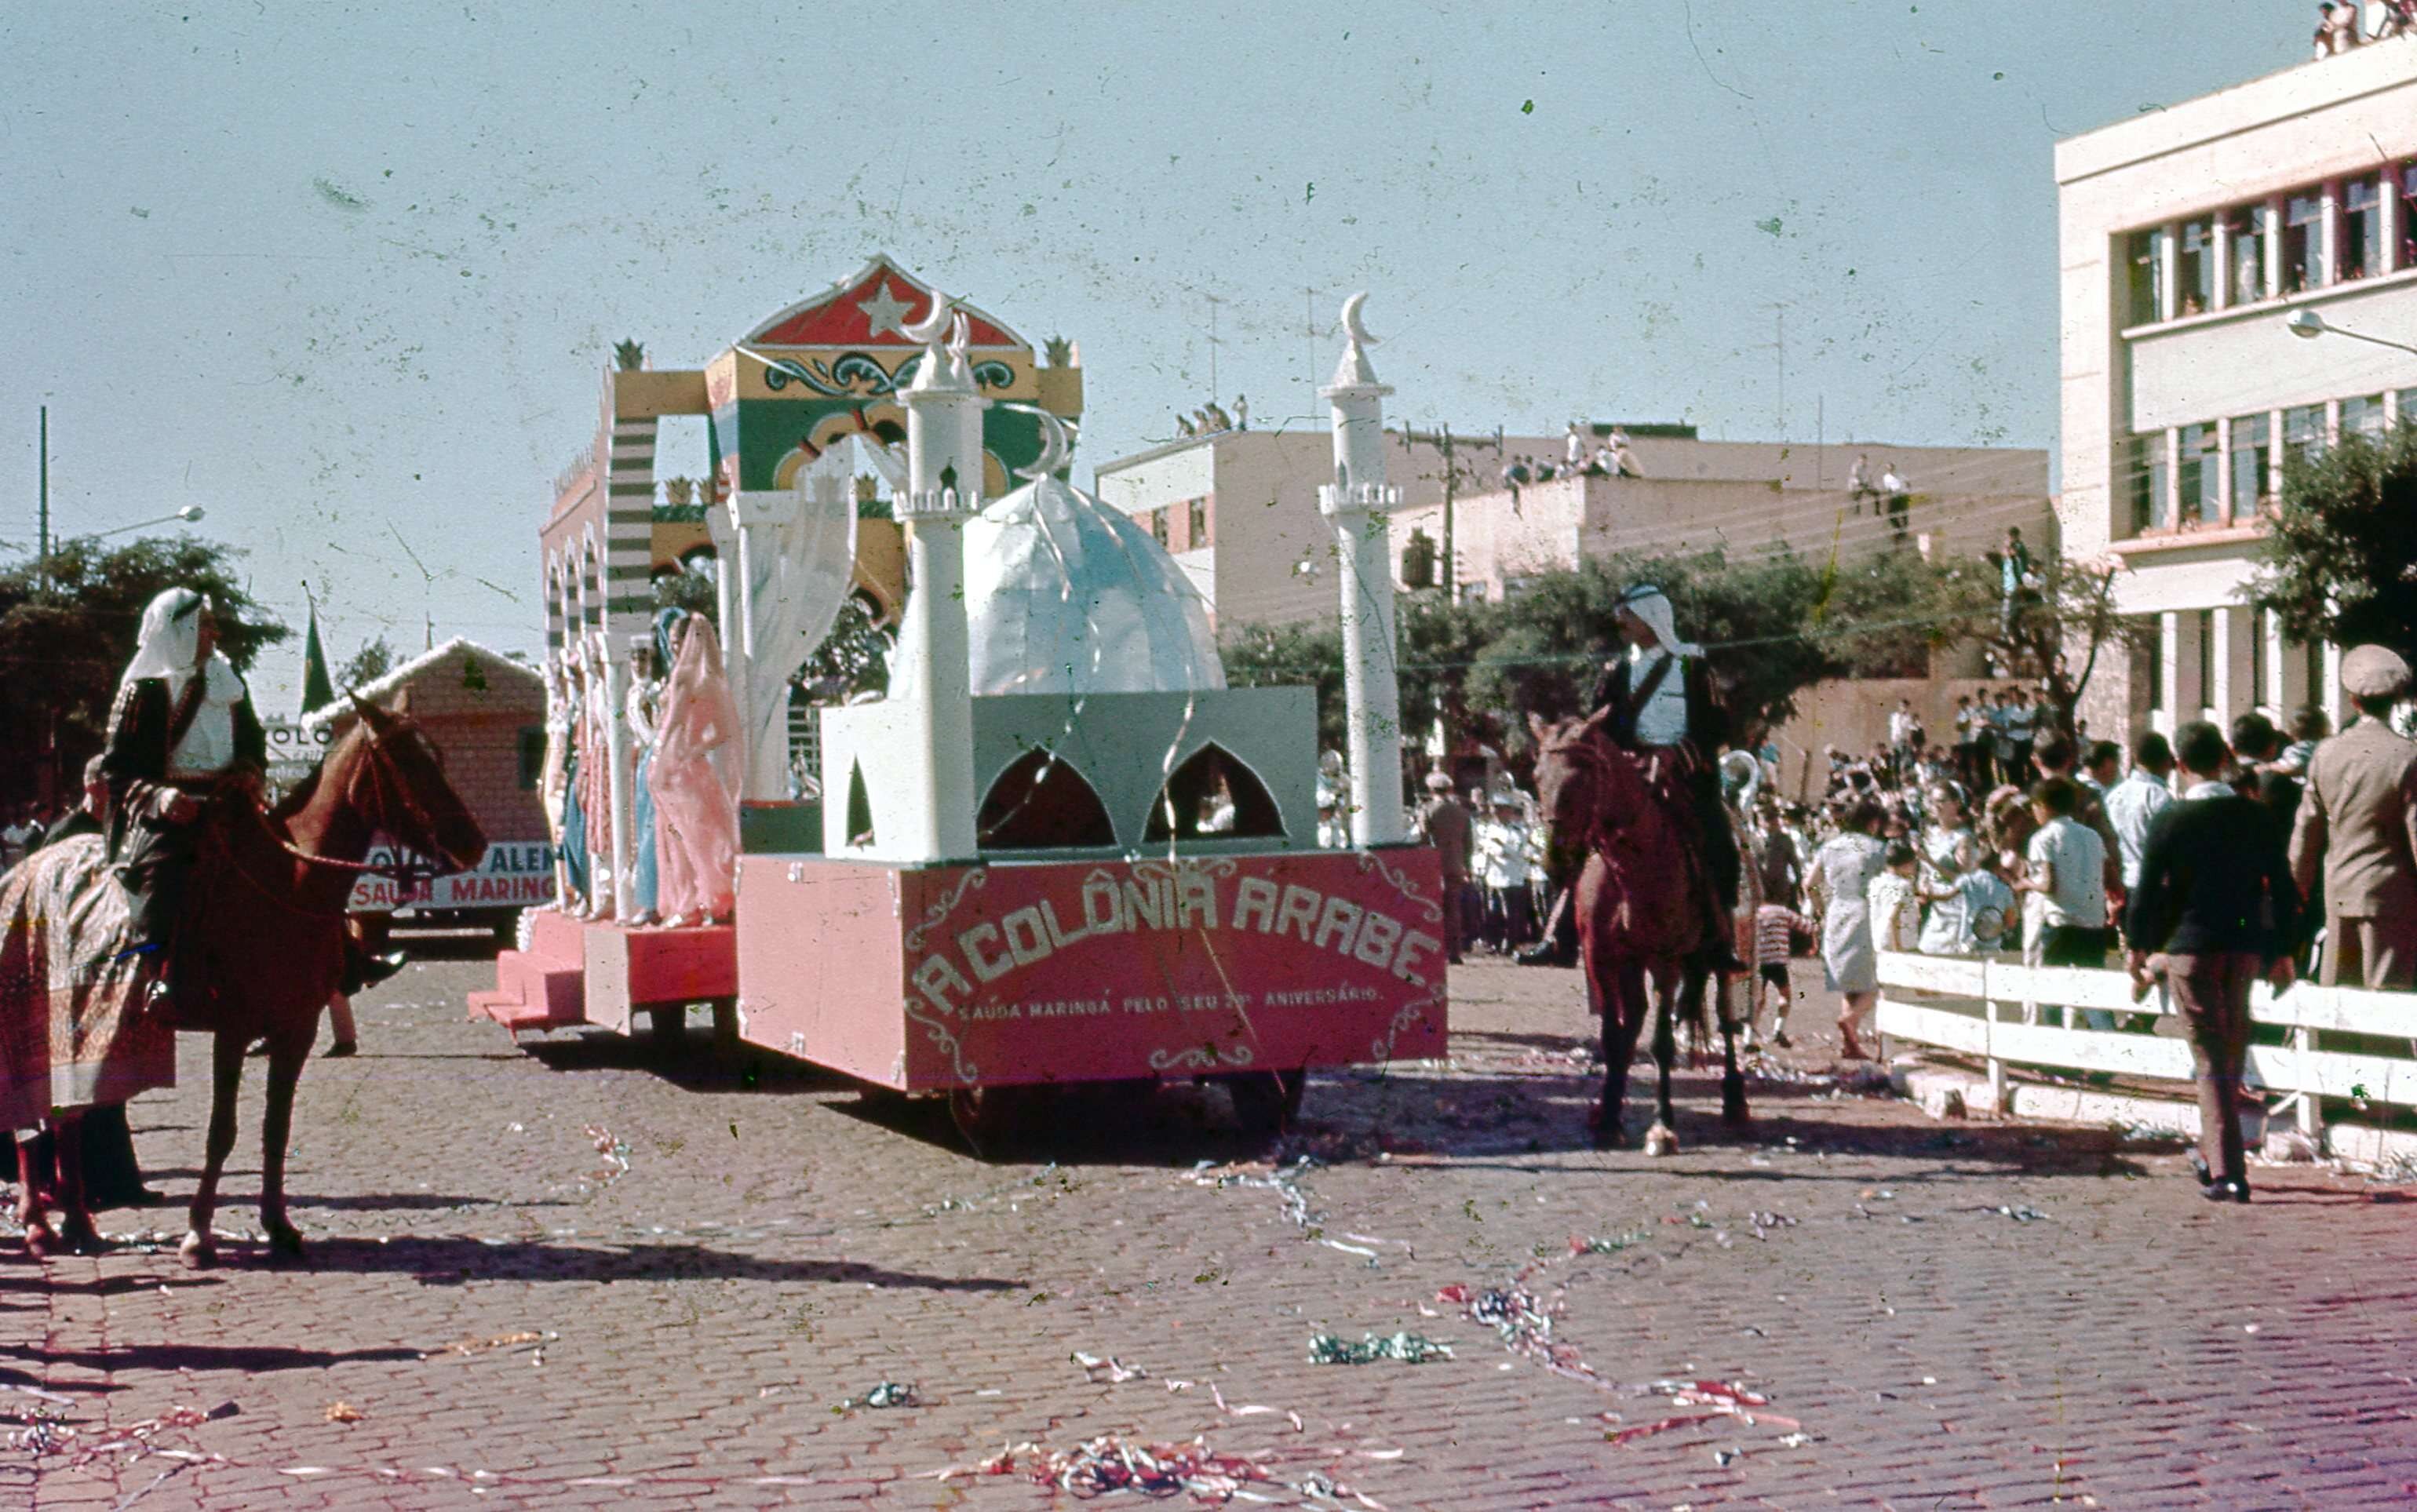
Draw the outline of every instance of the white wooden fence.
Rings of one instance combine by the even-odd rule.
[[[2178,1010],[2162,988],[2136,1005],[2129,975],[2116,970],[2026,966],[2014,960],[1948,958],[1882,952],[1877,1026],[1885,1035],[1984,1060],[1997,1107],[2006,1106],[2006,1064],[2190,1082],[2195,1076],[2191,1047],[2184,1037],[2086,1028],[2083,1009],[2167,1017]],[[2352,1100],[2379,1107],[2417,1108],[2417,1059],[2409,1054],[2409,1041],[2417,1038],[2417,993],[2327,988],[2303,981],[2279,993],[2261,981],[2253,991],[2252,1020],[2290,1031],[2285,1046],[2252,1045],[2248,1056],[2246,1082],[2285,1099],[2273,1112],[2295,1109],[2300,1129],[2321,1139],[2320,1099]],[[2349,1033],[2394,1039],[2396,1054],[2346,1053],[2318,1048],[2321,1035]]]

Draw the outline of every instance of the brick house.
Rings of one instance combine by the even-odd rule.
[[[522,907],[549,900],[553,893],[550,842],[539,794],[544,752],[545,694],[542,676],[535,668],[457,637],[354,690],[364,700],[411,715],[442,756],[447,776],[490,840],[488,854],[475,871],[440,878],[413,900],[395,898],[392,884],[365,878],[352,902],[356,912],[386,912],[399,907],[443,915],[470,910],[499,911],[498,929]],[[357,717],[342,698],[304,716],[305,731],[327,730],[331,744],[344,734]]]

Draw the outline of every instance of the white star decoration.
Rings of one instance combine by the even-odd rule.
[[[885,278],[877,283],[875,295],[857,306],[870,320],[871,336],[876,338],[885,333],[894,331],[904,336],[904,318],[914,307],[913,301],[902,301],[892,295],[887,281]]]

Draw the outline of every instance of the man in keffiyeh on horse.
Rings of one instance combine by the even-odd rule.
[[[1711,682],[1701,646],[1678,639],[1672,604],[1660,588],[1640,583],[1624,592],[1614,604],[1614,617],[1626,650],[1607,662],[1588,703],[1589,715],[1604,715],[1604,729],[1614,744],[1640,758],[1662,757],[1646,764],[1651,788],[1668,804],[1699,865],[1705,913],[1720,971],[1743,970],[1734,958],[1732,919],[1739,892],[1741,858],[1714,759],[1729,736],[1727,717]],[[1576,958],[1574,919],[1558,900],[1544,942],[1518,959],[1535,964],[1572,964]],[[1564,900],[1575,877],[1553,879]]]
[[[152,975],[152,997],[173,1001],[185,983],[177,974],[175,938],[212,799],[259,809],[266,760],[266,740],[242,676],[217,648],[219,627],[210,599],[191,588],[171,588],[156,596],[144,612],[136,650],[121,680],[98,768],[108,793],[108,854],[129,895],[130,953],[160,956]],[[402,955],[373,956],[348,930],[342,992],[352,994],[390,976],[403,965]]]
[[[100,765],[110,794],[109,854],[130,896],[131,951],[161,954],[154,978],[154,996],[173,996],[179,984],[174,971],[174,937],[199,850],[205,809],[214,798],[258,807],[266,757],[266,738],[241,675],[218,649],[218,626],[211,601],[194,589],[178,587],[159,593],[144,610],[134,655],[125,673],[113,708]]]
[[[1641,757],[1662,755],[1651,784],[1679,815],[1703,871],[1706,910],[1724,954],[1734,954],[1728,945],[1740,884],[1740,854],[1715,762],[1729,734],[1727,715],[1713,686],[1701,646],[1677,639],[1672,603],[1657,586],[1638,583],[1615,602],[1615,618],[1627,646],[1625,655],[1609,661],[1590,701],[1590,710],[1611,710],[1604,728],[1616,745]]]

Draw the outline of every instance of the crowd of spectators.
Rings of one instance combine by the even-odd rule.
[[[2391,741],[2365,760],[2392,772],[2403,756],[2417,774],[2417,748],[2391,733],[2383,701],[2352,692],[2358,740],[2333,740],[2323,713],[2305,709],[2286,733],[2260,713],[2242,716],[2227,731],[2194,726],[2199,767],[2178,761],[2174,742],[2150,732],[2130,748],[2080,737],[2027,689],[2012,686],[1958,702],[1953,747],[1927,743],[1908,703],[1892,716],[1889,743],[1860,759],[1832,748],[1824,793],[1813,803],[1786,803],[1767,791],[1745,819],[1762,883],[1755,957],[1773,990],[1786,991],[1782,950],[1809,947],[1822,958],[1830,988],[1842,997],[1840,1031],[1847,1057],[1861,1057],[1866,1019],[1877,1000],[1877,952],[1890,950],[1954,957],[1998,956],[2037,965],[2106,966],[2132,939],[2122,930],[2126,903],[2140,895],[2160,813],[2213,782],[2255,805],[2261,833],[2234,838],[2241,867],[2251,875],[2288,845],[2301,893],[2320,893],[2327,863],[2325,828],[2303,819],[2303,795],[2324,753]],[[2333,922],[2325,933],[2350,983],[2402,986],[2417,968],[2417,927],[2405,945],[2394,931]],[[2379,894],[2417,914],[2417,826],[2380,847],[2382,872],[2409,874]],[[2306,960],[2316,947],[2322,912],[2284,908],[2288,923],[2274,926],[2266,908],[2277,955]],[[2143,1028],[2129,1016],[2091,1009],[2086,1021],[2098,1029]],[[2366,936],[2386,960],[2381,972],[2359,965]],[[2134,962],[2143,996],[2157,974]],[[2417,815],[2417,775],[2407,798]],[[2375,888],[2351,900],[2367,909]]]

